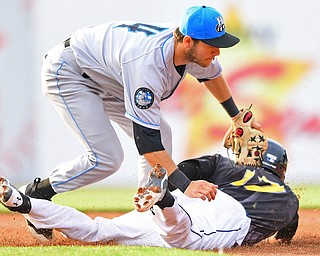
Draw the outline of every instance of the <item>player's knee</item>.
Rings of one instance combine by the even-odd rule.
[[[113,170],[117,171],[121,166],[124,160],[124,154],[122,150],[121,151],[117,151],[115,155],[114,153],[110,158],[112,167]]]
[[[102,154],[100,154],[99,165],[100,168],[105,171],[110,173],[111,172],[113,173],[117,171],[121,166],[124,160],[124,154],[122,149],[121,147],[119,148],[112,148],[111,150],[107,150]]]

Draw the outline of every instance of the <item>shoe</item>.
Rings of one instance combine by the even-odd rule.
[[[24,194],[29,196],[33,198],[42,199],[48,200],[51,201],[52,195],[48,195],[42,192],[38,189],[39,184],[41,181],[42,180],[38,177],[36,178],[35,178],[33,183],[30,183],[19,188],[20,191],[24,193]]]
[[[46,243],[51,241],[54,238],[53,233],[53,229],[39,229],[34,226],[27,218],[26,221],[28,228],[32,236],[38,241],[42,243]]]
[[[168,179],[166,171],[161,165],[157,164],[149,173],[149,177],[147,182],[145,186],[137,188],[139,189],[134,196],[134,203],[135,209],[139,212],[144,212],[152,208],[154,204],[155,204],[163,198],[166,192],[168,185]]]
[[[42,243],[46,243],[51,241],[54,237],[53,233],[53,229],[39,229],[34,226],[28,219],[26,219],[26,223],[29,230],[33,237],[38,241]],[[24,193],[24,194],[33,198],[42,199],[46,200],[51,201],[51,197],[50,197],[39,192],[38,187],[39,182],[40,183],[41,179],[37,177],[38,178],[35,178],[33,183],[30,183],[19,188],[20,191]]]
[[[31,209],[31,205],[30,198],[14,187],[9,181],[9,180],[4,177],[0,177],[0,202],[9,210],[18,212],[24,214],[28,214]],[[53,239],[53,233],[52,229],[37,229],[30,221],[26,219],[27,224],[30,231],[34,238],[43,243],[49,241]]]
[[[8,179],[4,177],[0,177],[0,200],[1,204],[11,211],[19,212],[20,213],[25,214],[29,213],[31,209],[31,205],[30,200],[27,196],[23,194],[10,183]]]

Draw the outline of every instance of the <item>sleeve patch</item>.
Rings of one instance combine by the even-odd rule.
[[[154,101],[154,93],[149,89],[144,87],[140,87],[135,91],[134,98],[134,102],[136,106],[140,109],[147,109],[151,107]]]

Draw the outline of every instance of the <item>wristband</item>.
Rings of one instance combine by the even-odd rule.
[[[173,186],[183,192],[185,191],[191,182],[187,176],[178,168],[168,177],[168,182]]]
[[[229,99],[221,103],[221,104],[226,111],[229,115],[231,118],[235,116],[239,113],[239,110],[236,105],[232,97],[229,98]]]

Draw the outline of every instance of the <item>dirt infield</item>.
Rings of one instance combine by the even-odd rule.
[[[240,247],[223,251],[226,253],[237,255],[283,255],[320,255],[320,209],[314,210],[299,210],[300,220],[299,227],[295,237],[290,245],[266,244],[265,243],[250,247]],[[0,246],[31,246],[44,245],[37,242],[26,229],[25,221],[22,215],[14,213],[10,214],[0,214],[1,221],[0,222],[1,233],[0,240]],[[55,232],[55,240],[47,245],[89,245],[86,243],[80,242],[67,239],[57,232]],[[98,215],[109,218],[111,217],[120,215],[120,213],[99,213]],[[96,213],[87,213],[92,217],[98,216],[97,215]]]

